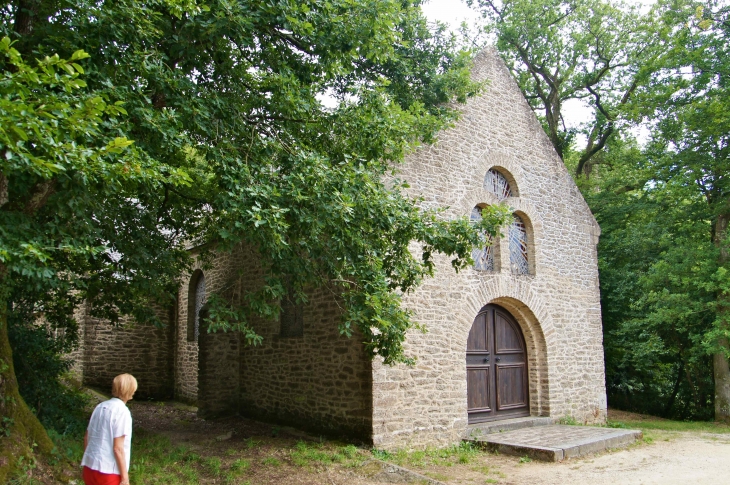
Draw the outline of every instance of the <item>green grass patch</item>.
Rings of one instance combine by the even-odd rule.
[[[191,485],[198,484],[200,480],[200,475],[196,465],[201,464],[201,458],[183,446],[173,446],[168,438],[162,436],[149,434],[140,429],[135,433],[134,437],[130,470],[130,482],[140,485],[150,484]]]
[[[241,473],[248,469],[251,465],[250,461],[243,459],[236,459],[230,466],[230,470],[235,473]]]
[[[345,459],[344,455],[327,449],[321,444],[310,444],[300,441],[296,443],[295,448],[291,453],[292,462],[297,466],[303,467],[310,466],[314,464],[319,464],[342,463]]]
[[[266,457],[261,461],[262,465],[266,466],[270,466],[277,467],[281,466],[281,461],[278,459],[274,457]]]
[[[401,466],[426,467],[431,465],[448,467],[457,464],[467,464],[472,462],[480,453],[479,449],[469,442],[463,442],[459,444],[443,448],[428,448],[424,450],[412,451],[399,450],[394,452],[374,449],[370,451],[374,457],[383,461],[387,461]]]
[[[655,419],[657,420],[648,419],[646,420],[633,420],[611,421],[606,424],[610,427],[625,428],[648,430],[655,430],[681,432],[706,432],[711,433],[726,434],[730,433],[730,425],[716,422],[696,421],[678,421]]]
[[[245,444],[247,449],[253,449],[257,448],[262,444],[262,440],[257,440],[252,437],[245,439]]]
[[[216,457],[210,457],[202,460],[202,464],[207,472],[211,475],[215,477],[220,477],[222,473],[222,462],[220,458]]]

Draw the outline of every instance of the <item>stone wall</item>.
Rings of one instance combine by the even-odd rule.
[[[173,398],[173,339],[174,328],[171,324],[171,311],[164,309],[158,309],[158,316],[167,326],[160,328],[146,324],[137,324],[126,318],[119,326],[113,326],[107,321],[86,316],[83,342],[83,381],[85,385],[109,390],[114,377],[121,373],[130,373],[138,380],[138,388],[135,398],[140,399],[150,398],[159,399]]]
[[[495,302],[510,311],[522,327],[528,350],[528,371],[531,414],[557,418],[569,415],[581,422],[603,422],[606,415],[606,403],[596,247],[600,231],[586,204],[504,64],[492,50],[476,58],[475,78],[490,81],[485,94],[469,101],[456,125],[440,134],[436,145],[420,148],[400,168],[400,176],[410,184],[413,195],[423,196],[425,207],[448,207],[445,217],[468,216],[475,205],[500,203],[482,184],[487,170],[495,167],[516,185],[518,196],[504,200],[528,225],[531,274],[517,275],[510,272],[508,241],[500,237],[496,271],[465,270],[456,275],[447,258],[439,258],[436,276],[403,300],[430,332],[413,332],[407,338],[407,352],[419,359],[416,367],[374,365],[373,390],[373,439],[375,446],[388,448],[455,443],[464,436],[467,425],[466,342],[474,318],[484,305]]]
[[[74,309],[73,317],[78,324],[78,344],[75,349],[74,349],[65,356],[72,361],[72,365],[70,372],[74,379],[78,379],[79,382],[83,382],[84,359],[86,319],[86,302],[84,302]]]
[[[347,434],[369,441],[371,434],[371,364],[357,336],[349,338],[339,335],[340,310],[335,297],[327,290],[312,292],[309,302],[303,306],[303,332],[301,337],[280,337],[280,321],[253,320],[252,325],[264,341],[261,345],[252,347],[240,342],[238,334],[210,334],[202,332],[198,343],[187,341],[188,286],[192,273],[183,277],[178,303],[176,342],[176,396],[197,402],[201,416],[220,415],[236,411],[243,415],[333,434]],[[208,266],[198,260],[192,270],[202,270],[205,277],[207,295],[217,291],[237,303],[245,292],[254,291],[263,284],[265,275],[258,254],[253,250],[240,247],[231,252],[217,252]]]
[[[261,346],[243,347],[241,355],[241,386],[240,409],[242,414],[274,422],[289,424],[300,428],[333,434],[346,434],[369,442],[371,435],[371,364],[357,335],[350,338],[340,335],[338,328],[341,311],[335,296],[329,290],[323,289],[309,293],[309,301],[302,305],[303,331],[300,337],[280,337],[280,321],[254,321],[255,330],[264,338]],[[263,283],[264,272],[254,251],[249,251],[245,265],[247,270],[242,281],[244,291],[252,290]]]
[[[208,418],[234,414],[238,413],[240,385],[240,335],[236,332],[229,332],[209,333],[204,331],[200,333],[199,342],[198,401],[197,399],[198,413],[201,417]]]

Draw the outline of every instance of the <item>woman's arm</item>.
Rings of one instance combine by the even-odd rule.
[[[85,452],[88,445],[88,429],[85,433],[84,438],[84,452]]]
[[[120,472],[121,478],[120,485],[129,485],[129,479],[125,454],[124,449],[124,444],[125,436],[115,437],[113,444],[113,451],[118,468]]]

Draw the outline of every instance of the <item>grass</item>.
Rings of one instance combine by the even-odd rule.
[[[411,451],[400,450],[396,452],[390,452],[382,450],[372,449],[372,455],[381,460],[391,462],[401,466],[410,466],[422,468],[430,466],[444,466],[448,467],[458,464],[467,464],[473,461],[480,453],[479,449],[469,442],[464,442],[449,447],[441,448],[429,448],[425,450]]]
[[[197,484],[200,480],[202,468],[206,463],[204,459],[183,446],[173,446],[168,438],[157,435],[149,434],[140,429],[135,435],[132,463],[130,469],[130,482],[142,485],[149,483],[160,484]]]
[[[262,465],[269,466],[278,467],[282,464],[280,460],[274,457],[266,457],[261,461]]]
[[[703,432],[721,434],[726,434],[730,433],[730,425],[716,422],[692,421],[676,421],[660,419],[650,419],[632,420],[608,421],[607,426],[617,428],[628,428],[646,430],[651,430],[681,432]]]
[[[290,454],[293,464],[300,467],[310,467],[314,465],[318,465],[341,464],[347,467],[353,467],[365,461],[366,457],[361,454],[357,447],[351,444],[342,446],[334,446],[323,443],[307,443],[303,441],[298,441]]]

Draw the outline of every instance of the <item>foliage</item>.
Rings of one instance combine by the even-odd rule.
[[[9,317],[9,338],[14,350],[15,371],[24,401],[30,405],[46,429],[52,429],[61,434],[67,434],[79,440],[86,428],[88,398],[71,384],[63,381],[72,364],[69,359],[63,357],[66,339],[58,338],[50,328],[24,319],[15,312]]]
[[[481,228],[494,231],[507,215],[503,208],[486,215],[479,228],[420,208],[397,179],[397,163],[416,145],[430,140],[457,116],[451,101],[463,101],[481,88],[469,79],[470,53],[458,52],[442,28],[431,32],[415,0],[269,2],[134,0],[112,2],[37,0],[13,0],[0,7],[0,267],[1,309],[23,314],[14,331],[32,333],[51,354],[67,344],[42,339],[32,320],[42,315],[52,331],[64,331],[68,342],[74,339],[73,307],[84,300],[88,314],[118,323],[121,315],[159,324],[149,302],[172,304],[181,274],[189,265],[188,244],[224,251],[244,244],[257,249],[268,278],[262,290],[247,295],[235,315],[220,305],[213,328],[242,330],[251,342],[258,341],[249,316],[275,317],[286,286],[292,286],[299,301],[307,298],[304,289],[329,284],[347,306],[340,330],[349,336],[355,326],[364,334],[368,351],[389,363],[409,361],[401,346],[412,316],[400,307],[400,298],[433,271],[434,253],[451,254],[456,270],[467,265]],[[48,412],[50,388],[36,394],[26,391],[40,413]],[[0,331],[1,359],[10,359],[4,324]],[[27,362],[30,347],[18,347],[18,363]],[[11,366],[0,387],[15,382]],[[410,253],[412,242],[420,245],[421,252]]]
[[[603,315],[607,389],[612,406],[665,417],[708,419],[711,415],[713,387],[710,360],[701,341],[712,327],[714,293],[707,285],[716,269],[716,251],[709,236],[710,224],[706,204],[689,188],[654,180],[639,190],[624,190],[634,176],[639,181],[653,172],[655,160],[632,143],[612,143],[606,153],[606,161],[596,173],[590,189],[584,184],[586,197],[604,231],[599,244],[599,263]]]
[[[574,171],[577,176],[590,174],[593,165],[600,162],[601,151],[614,133],[630,117],[632,96],[638,87],[644,85],[654,64],[650,62],[661,51],[661,44],[657,43],[653,19],[650,15],[642,15],[637,5],[605,0],[468,0],[468,4],[478,8],[486,20],[485,31],[496,37],[496,46],[516,78],[529,103],[540,119],[557,153],[563,158],[574,156],[577,160]],[[564,105],[570,101],[587,102],[592,111],[591,119],[579,130],[567,127],[564,118]],[[575,143],[578,133],[586,137],[585,147],[578,147]]]
[[[710,419],[713,407],[725,392],[717,371],[719,360],[728,359],[728,266],[726,225],[730,215],[727,185],[728,161],[728,36],[728,4],[720,1],[661,0],[642,15],[637,7],[600,0],[472,1],[488,19],[487,31],[496,35],[498,49],[511,67],[532,106],[543,118],[546,133],[571,170],[603,230],[598,249],[609,404],[622,408],[682,419]],[[585,146],[562,124],[563,102],[585,99],[593,109],[593,119],[584,126]],[[639,126],[649,130],[649,140],[639,147],[629,129]]]
[[[336,284],[347,308],[340,331],[349,335],[356,325],[365,334],[369,352],[391,362],[406,361],[401,344],[412,319],[400,306],[399,292],[408,292],[433,270],[433,253],[453,254],[455,268],[464,267],[479,236],[466,220],[446,221],[436,213],[421,211],[403,192],[393,167],[413,145],[429,140],[457,114],[446,102],[465,99],[480,88],[469,80],[469,54],[455,52],[450,37],[429,31],[416,1],[384,0],[355,7],[348,1],[335,0],[326,2],[277,2],[265,5],[223,1],[200,4],[193,2],[12,2],[4,7],[5,95],[8,105],[2,126],[18,128],[4,131],[2,175],[10,190],[2,208],[2,262],[14,286],[42,285],[68,297],[74,290],[89,303],[89,313],[118,321],[119,314],[132,314],[138,321],[155,321],[148,300],[170,301],[177,277],[187,263],[183,242],[213,243],[222,251],[244,243],[258,249],[269,276],[262,290],[247,296],[235,322],[218,319],[212,327],[242,329],[255,342],[255,331],[246,323],[252,314],[275,318],[286,279],[303,300],[305,287]],[[41,59],[38,69],[25,64],[19,52]],[[422,254],[412,255],[408,249],[411,240],[422,243]],[[325,93],[338,104],[333,108],[322,103]],[[485,224],[494,230],[499,218],[486,218]],[[34,15],[24,24],[19,20],[26,9]],[[39,208],[27,206],[38,199]]]

